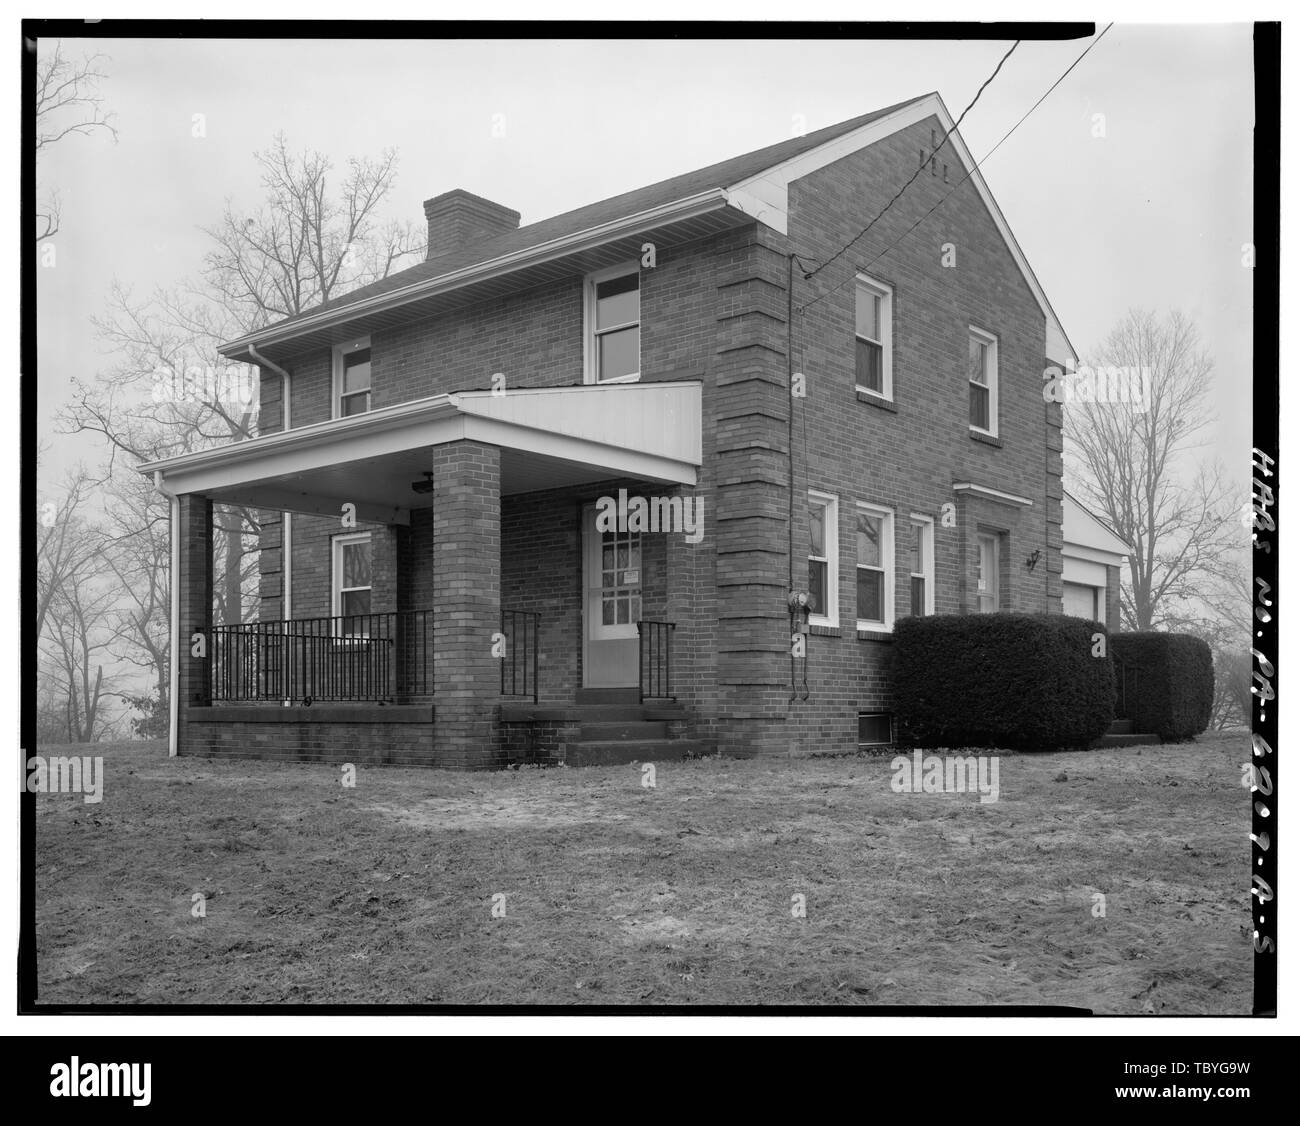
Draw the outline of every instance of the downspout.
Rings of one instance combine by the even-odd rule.
[[[285,622],[292,620],[292,514],[287,511],[282,511],[282,617]],[[282,432],[291,429],[291,399],[290,376],[286,370],[260,353],[251,343],[248,348],[249,356],[261,367],[266,367],[280,376],[282,387]]]
[[[176,757],[178,753],[179,702],[178,697],[179,685],[178,669],[182,642],[180,626],[180,595],[178,583],[180,568],[180,545],[177,531],[179,519],[179,498],[163,482],[163,473],[157,469],[154,474],[154,487],[169,499],[169,616],[171,639],[171,656],[168,675],[169,693],[169,736],[168,751],[169,757]]]

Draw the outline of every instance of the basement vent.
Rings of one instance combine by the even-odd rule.
[[[858,712],[858,747],[887,746],[893,744],[892,725],[892,712]]]

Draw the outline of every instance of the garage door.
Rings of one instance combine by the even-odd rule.
[[[1100,620],[1099,611],[1101,605],[1100,588],[1088,585],[1066,582],[1063,586],[1063,610],[1066,615],[1086,618],[1090,620]]]

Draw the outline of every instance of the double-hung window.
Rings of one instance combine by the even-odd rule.
[[[996,338],[972,326],[969,330],[968,347],[969,421],[972,430],[994,436],[998,433],[998,350]]]
[[[934,592],[933,519],[914,514],[910,517],[908,551],[910,592],[909,611],[912,616],[922,616],[934,613]]]
[[[893,397],[892,374],[892,288],[860,274],[857,279],[855,316],[856,384],[858,390],[888,399]]]
[[[336,346],[334,350],[334,417],[344,417],[370,411],[371,400],[371,359],[370,338],[366,337],[348,344]]]
[[[856,554],[857,628],[863,630],[886,631],[892,629],[894,617],[893,511],[859,502],[856,509]]]
[[[367,532],[335,536],[332,541],[332,615],[343,620],[339,633],[345,635],[365,635],[368,631],[368,620],[372,604],[372,547],[371,534]]]
[[[639,265],[635,264],[591,274],[587,280],[587,382],[596,383],[635,381],[640,373],[640,324]]]
[[[825,494],[809,493],[809,524],[808,587],[811,598],[809,609],[809,621],[813,624],[832,626],[838,625],[838,566],[837,503],[834,497]]]

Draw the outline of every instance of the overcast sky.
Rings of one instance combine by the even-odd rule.
[[[260,199],[254,155],[283,130],[293,149],[320,148],[341,167],[348,156],[400,150],[399,177],[387,215],[422,221],[422,200],[457,186],[513,207],[529,222],[784,139],[801,118],[809,131],[936,89],[956,117],[1006,50],[1009,42],[697,41],[118,41],[66,43],[74,51],[101,49],[110,56],[103,91],[116,115],[119,140],[74,137],[58,144],[38,172],[42,186],[58,188],[64,209],[56,267],[38,271],[40,428],[52,447],[46,480],[80,459],[94,465],[102,454],[88,439],[56,436],[50,422],[71,376],[90,377],[109,364],[90,326],[115,278],[143,295],[196,274],[225,197],[249,207]],[[1116,26],[983,167],[984,175],[1077,349],[1086,355],[1130,306],[1182,309],[1197,321],[1216,364],[1214,449],[1246,489],[1250,442],[1251,273],[1241,265],[1242,245],[1251,241],[1253,85],[1249,26]],[[968,147],[981,158],[1079,54],[1084,42],[1022,42],[961,128]],[[193,114],[206,115],[206,137],[191,136]],[[1094,137],[1095,114],[1105,114],[1105,138]],[[504,115],[504,136],[493,135],[495,115]]]

